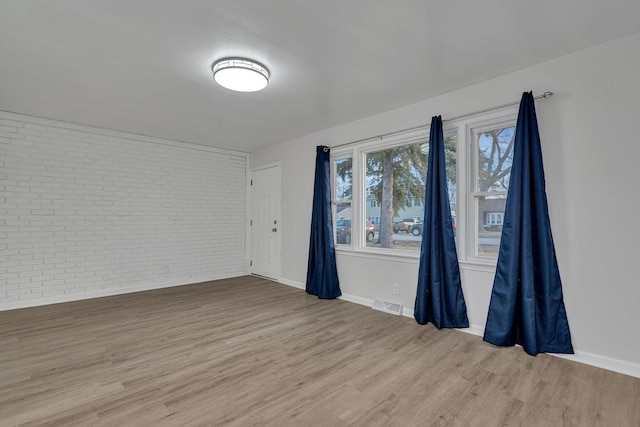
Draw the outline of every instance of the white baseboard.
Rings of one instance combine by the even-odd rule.
[[[633,363],[585,351],[576,350],[574,355],[556,354],[551,354],[554,356],[601,368],[604,369],[639,378],[640,378],[640,364]]]
[[[574,349],[575,353],[572,355],[566,354],[546,353],[550,355],[569,360],[604,369],[635,377],[640,378],[640,364],[625,361],[589,352]],[[478,325],[470,325],[470,328],[460,329],[459,330],[464,332],[483,337],[484,333],[484,328]]]
[[[304,290],[306,289],[306,285],[303,283],[283,278],[280,278],[276,281],[278,282],[285,285]]]
[[[365,306],[371,307],[373,303],[373,300],[368,299],[360,297],[355,295],[349,294],[344,294],[343,292],[343,295],[339,297],[339,299],[350,302]]]
[[[241,272],[228,275],[222,275],[202,277],[188,279],[190,283],[171,281],[140,285],[133,287],[132,286],[120,288],[116,288],[73,294],[44,299],[19,301],[0,304],[0,311],[4,311],[25,308],[62,303],[89,299],[139,292],[198,283],[237,277],[244,276],[248,272]]]
[[[625,361],[585,351],[575,350],[575,355],[570,355],[549,353],[550,355],[604,369],[635,377],[640,378],[640,364]],[[366,306],[371,307],[374,301],[372,300],[349,294],[343,294],[339,299]],[[469,328],[457,329],[457,330],[481,337],[484,335],[484,327],[472,324]],[[305,284],[287,279],[281,278],[277,282],[300,289],[305,289]],[[413,309],[403,308],[402,316],[413,318],[414,316]]]
[[[373,303],[373,300],[368,299],[357,296],[356,295],[346,294],[343,293],[338,299],[339,299],[365,306],[371,307]],[[303,283],[283,278],[279,278],[278,282],[282,284],[300,289],[306,290],[306,285]],[[407,316],[406,309],[403,309],[403,315]],[[414,313],[409,313],[408,317],[412,317]]]
[[[457,329],[457,330],[470,334],[482,337],[484,333],[484,328],[478,325],[476,325],[470,324],[469,328],[461,328]]]

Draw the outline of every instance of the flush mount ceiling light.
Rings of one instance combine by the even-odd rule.
[[[222,86],[228,89],[241,92],[252,92],[262,90],[267,86],[269,77],[269,72],[266,67],[252,60],[241,58],[224,58],[215,62],[212,67],[213,75],[216,82]]]

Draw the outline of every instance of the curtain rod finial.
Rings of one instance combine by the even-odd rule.
[[[542,98],[548,98],[554,95],[554,93],[549,91],[547,91],[543,93]]]

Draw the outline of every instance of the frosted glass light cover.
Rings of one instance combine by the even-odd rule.
[[[216,82],[227,89],[243,92],[252,92],[264,89],[268,83],[269,73],[267,69],[260,64],[250,60],[239,58],[228,58],[217,61],[212,67],[213,75]]]

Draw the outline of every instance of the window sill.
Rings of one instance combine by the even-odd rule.
[[[470,270],[474,271],[485,272],[495,274],[496,268],[496,262],[486,261],[474,260],[472,261],[459,261],[460,268],[466,270]]]
[[[344,256],[385,260],[401,262],[419,265],[419,253],[408,252],[404,251],[388,251],[365,249],[358,249],[350,247],[336,247],[336,254],[339,256]]]
[[[358,249],[350,247],[336,247],[336,255],[339,256],[363,258],[375,259],[399,262],[411,264],[419,265],[419,253],[400,251],[395,252],[365,249]],[[494,274],[496,270],[496,261],[491,260],[487,261],[481,260],[463,261],[459,260],[459,265],[461,270],[470,270],[490,273]]]

